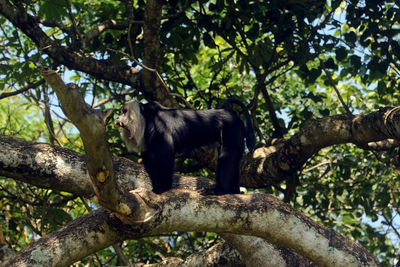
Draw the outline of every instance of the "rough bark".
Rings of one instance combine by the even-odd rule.
[[[160,47],[160,29],[162,14],[162,7],[163,1],[159,0],[149,0],[146,4],[143,29],[143,64],[147,67],[153,69],[153,72],[145,68],[142,72],[142,85],[141,89],[148,100],[157,100],[162,104],[169,107],[177,107],[177,103],[169,93],[160,75],[157,71],[159,70],[161,54]]]
[[[28,142],[16,137],[0,135],[0,176],[7,177],[43,188],[50,188],[54,190],[68,192],[88,198],[94,196],[94,192],[87,174],[86,161],[86,157],[83,155],[68,149],[44,143],[36,143]],[[151,182],[143,166],[121,157],[113,158],[116,177],[117,186],[127,192],[136,188],[144,188],[151,189]],[[212,182],[208,179],[197,177],[179,176],[175,176],[173,186],[176,188],[203,191],[206,193],[212,189]]]
[[[274,244],[289,248],[319,264],[330,266],[342,266],[361,265],[367,262],[372,265],[377,260],[362,248],[331,230],[322,227],[274,197],[262,194],[248,195],[202,196],[195,192],[184,189],[175,189],[162,195],[155,195],[144,188],[130,192],[143,200],[147,207],[138,207],[150,212],[144,220],[138,221],[136,216],[132,215],[133,220],[127,220],[130,226],[118,225],[118,229],[124,228],[124,234],[118,233],[125,238],[136,236],[153,235],[171,231],[204,231],[225,232],[258,236]],[[62,184],[77,184],[72,182],[76,178],[70,174],[73,166],[84,166],[83,158],[76,153],[65,149],[57,148],[45,144],[35,145],[9,137],[1,137],[0,150],[6,156],[0,157],[0,174],[19,179],[22,165],[25,173],[36,170],[35,176],[29,181],[26,176],[21,179],[34,183],[48,185],[52,183],[61,187]],[[117,159],[116,170],[125,182],[118,183],[128,185],[128,180],[136,182],[131,187],[148,185],[148,182],[138,180],[149,180],[142,170],[134,170],[137,166],[127,160]],[[200,178],[186,182],[187,177],[176,177],[175,182],[182,185],[181,188],[188,188],[193,189],[201,183],[207,184]],[[80,179],[87,186],[66,186],[63,191],[74,190],[81,192],[87,192],[90,187],[88,179]],[[41,160],[40,154],[50,150],[46,161]],[[84,168],[80,167],[77,171],[86,177]],[[103,246],[111,245],[113,241],[104,241]],[[24,153],[29,147],[33,149],[33,153]],[[53,182],[52,173],[59,174]],[[28,257],[27,253],[16,257]],[[126,168],[129,164],[133,164],[132,169]],[[50,159],[52,154],[57,154],[54,159]],[[64,164],[53,164],[57,162],[67,162]],[[59,168],[68,170],[63,173]],[[72,167],[68,164],[68,160],[72,162]],[[42,168],[48,171],[38,172]],[[253,246],[257,246],[257,239]],[[82,162],[78,163],[80,158]]]
[[[282,247],[274,246],[264,239],[256,237],[243,235],[239,235],[227,234],[221,234],[221,236],[233,246],[239,252],[247,266],[271,267],[280,266],[282,267],[287,266],[297,266],[301,267],[306,266],[311,267],[315,265],[305,258],[293,252],[286,248]]]
[[[378,266],[378,260],[363,248],[337,233],[319,225],[307,217],[286,204],[281,202],[273,196],[261,194],[245,195],[203,196],[193,191],[173,190],[160,195],[156,195],[144,189],[132,193],[140,195],[149,206],[154,209],[151,217],[147,218],[146,223],[142,227],[151,228],[150,232],[154,233],[175,231],[177,227],[182,231],[199,231],[197,230],[250,235],[261,237],[274,244],[286,247],[308,258],[315,263],[324,266]]]
[[[400,136],[400,108],[386,107],[368,114],[350,115],[342,115],[322,118],[314,121],[300,131],[289,139],[280,141],[276,144],[256,149],[252,155],[246,155],[241,162],[241,182],[243,186],[254,187],[254,188],[278,184],[285,179],[300,170],[306,161],[323,148],[338,144],[351,143],[363,147],[372,147],[377,146],[377,141],[388,141],[392,143],[392,139],[398,139]]]
[[[1,264],[1,266],[13,266],[17,267],[24,266],[67,266],[85,257],[122,240],[123,234],[117,228],[112,226],[121,223],[114,216],[104,209],[100,209],[83,216],[73,221],[61,229],[43,237],[27,246],[14,257],[8,261]]]
[[[105,122],[103,113],[98,110],[94,110],[87,105],[79,91],[77,86],[72,84],[66,85],[55,71],[43,68],[40,71],[49,85],[51,86],[56,93],[65,114],[74,124],[79,130],[83,141],[86,154],[87,167],[89,176],[91,180],[96,194],[101,204],[111,210],[117,210],[123,212],[117,208],[122,201],[116,187],[113,165],[112,155],[109,150],[106,140]]]
[[[207,250],[197,253],[192,254],[184,260],[179,258],[165,258],[162,262],[153,264],[134,264],[138,267],[160,267],[164,266],[173,267],[188,267],[186,266],[195,267],[209,266],[228,267],[232,266],[241,267],[246,265],[241,261],[241,256],[231,245],[226,242],[216,244]]]

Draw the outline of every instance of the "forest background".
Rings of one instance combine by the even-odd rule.
[[[399,92],[400,84],[400,7],[397,1],[362,0],[211,1],[151,0],[92,1],[70,0],[16,1],[0,0],[0,193],[2,262],[9,260],[16,265],[21,262],[59,266],[73,264],[77,266],[94,265],[162,264],[166,266],[216,264],[237,265],[260,261],[259,265],[266,266],[284,262],[288,267],[292,261],[335,266],[379,261],[384,266],[400,265],[399,135],[400,128]],[[140,163],[140,155],[127,153],[111,114],[133,99],[144,101],[156,100],[168,107],[204,109],[219,107],[227,97],[236,97],[248,106],[256,130],[257,148],[244,156],[241,166],[242,196],[205,196],[194,193],[209,189],[215,172],[215,153],[207,151],[187,159],[178,156],[176,188],[164,196],[155,196],[150,191],[149,180]],[[289,225],[295,219],[301,221]]]

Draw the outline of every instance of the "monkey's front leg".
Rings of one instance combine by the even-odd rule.
[[[172,188],[172,184],[174,168],[174,153],[168,149],[164,150],[160,147],[154,152],[142,152],[143,161],[145,168],[149,175],[152,183],[154,193],[160,194],[171,189]]]

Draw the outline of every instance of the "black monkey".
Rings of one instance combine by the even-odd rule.
[[[244,150],[244,138],[250,152],[254,149],[255,140],[253,128],[246,106],[236,99],[228,99],[222,109],[199,110],[167,108],[154,101],[144,104],[135,101],[127,103],[122,110],[122,114],[116,119],[116,124],[121,127],[121,135],[129,151],[137,150],[141,153],[145,168],[151,179],[154,193],[161,193],[171,189],[174,166],[174,158],[176,153],[186,153],[204,146],[218,144],[218,156],[215,194],[232,194],[239,193],[239,163]],[[246,116],[246,126],[232,108],[232,103],[240,106]]]

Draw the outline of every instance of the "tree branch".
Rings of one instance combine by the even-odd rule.
[[[28,142],[18,138],[0,135],[0,176],[8,177],[33,185],[43,188],[50,188],[54,190],[67,192],[87,198],[93,197],[94,193],[90,181],[87,177],[87,171],[86,167],[85,156],[69,149],[43,143],[36,143]],[[124,158],[119,157],[114,159],[114,168],[116,176],[117,187],[123,189],[127,192],[137,188],[145,188],[152,189],[150,180],[142,165],[133,162]],[[211,180],[185,176],[174,176],[174,188],[187,189],[208,192],[212,192],[213,186]]]
[[[278,266],[310,266],[314,266],[311,262],[305,258],[283,247],[278,247],[271,244],[265,240],[261,238],[251,236],[227,234],[220,234],[224,239],[234,246],[237,251],[239,252],[247,266],[271,267]],[[268,261],[266,261],[266,255],[268,255]]]
[[[0,266],[68,266],[73,263],[86,256],[92,254],[117,242],[122,241],[122,237],[127,234],[119,230],[118,227],[111,227],[121,224],[117,218],[104,209],[99,209],[81,217],[71,222],[61,229],[43,237],[27,246],[14,257],[7,262],[3,262]]]
[[[82,155],[67,149],[47,144],[35,143],[27,142],[19,138],[4,136],[0,136],[0,175],[8,177],[40,187],[45,188],[51,188],[57,191],[67,191],[77,195],[88,197],[93,196],[94,193],[86,174],[86,170],[85,157]]]
[[[336,85],[335,81],[334,81],[332,76],[333,76],[331,72],[325,68],[323,68],[323,70],[325,73],[329,83],[331,85],[335,92],[341,104],[345,110],[348,115],[351,115],[352,113],[349,108],[344,101],[339,90]]]
[[[284,180],[291,175],[301,169],[304,163],[322,148],[337,144],[352,143],[361,147],[371,142],[376,142],[388,139],[400,139],[400,110],[396,108],[387,107],[368,114],[350,115],[342,115],[327,117],[313,121],[289,139],[268,147],[263,147],[256,149],[252,155],[248,155],[244,157],[241,163],[241,184],[244,186],[257,188],[270,185],[275,185]]]
[[[222,242],[213,246],[208,249],[198,253],[195,253],[189,256],[184,260],[180,258],[172,257],[164,258],[162,262],[153,264],[135,263],[135,267],[159,267],[166,266],[171,267],[194,266],[220,266],[224,267],[233,266],[244,266],[239,253],[227,242]]]
[[[32,89],[37,87],[45,83],[45,80],[43,79],[40,80],[34,83],[30,83],[26,85],[15,91],[11,92],[5,92],[0,94],[0,99],[6,98],[12,96],[17,95],[24,92],[29,91],[27,90]]]
[[[146,4],[143,29],[143,65],[157,71],[150,71],[147,69],[142,70],[142,90],[148,100],[156,100],[165,106],[174,107],[178,107],[177,103],[173,97],[169,95],[169,91],[162,80],[160,75],[157,75],[160,63],[160,31],[163,1],[159,0],[149,0]]]
[[[369,261],[374,257],[365,255],[365,251],[332,231],[325,229],[285,204],[271,196],[261,194],[251,195],[202,196],[195,192],[181,189],[175,189],[162,195],[155,195],[147,190],[143,189],[130,192],[143,200],[142,204],[154,209],[154,213],[145,220],[140,222],[126,221],[139,232],[128,232],[132,234],[154,235],[171,231],[205,231],[226,232],[259,236],[275,244],[293,249],[298,248],[297,252],[308,257],[314,261],[321,263],[320,257],[326,257],[335,260],[337,256],[344,260],[364,255]],[[0,136],[0,175],[24,180],[32,184],[50,185],[63,191],[92,195],[89,180],[86,178],[83,157],[78,154],[67,149],[45,144],[34,144],[10,137]],[[116,159],[115,169],[118,174],[118,187],[125,187],[127,191],[135,188],[144,187],[150,188],[149,180],[142,167],[124,159]],[[207,179],[184,177],[175,176],[174,187],[196,190],[212,187]],[[337,244],[345,244],[344,248],[337,248]],[[306,239],[307,235],[316,239],[310,240]],[[341,257],[336,253],[345,253]]]
[[[193,191],[171,190],[161,195],[157,195],[144,189],[131,192],[142,197],[145,203],[156,209],[156,213],[142,225],[140,229],[148,229],[151,234],[174,231],[208,231],[252,235],[264,238],[270,242],[290,249],[310,259],[317,264],[325,266],[349,266],[353,264],[364,266],[378,266],[377,259],[364,249],[334,231],[319,225],[293,208],[270,195],[259,194],[245,195],[203,196]]]
[[[122,194],[122,190],[117,190],[114,172],[112,155],[109,150],[106,139],[105,124],[105,118],[103,113],[99,110],[95,110],[89,107],[85,102],[76,85],[72,84],[65,85],[63,81],[55,71],[45,68],[41,68],[40,72],[56,93],[64,112],[80,132],[83,141],[86,154],[87,167],[89,176],[96,194],[101,205],[108,209],[116,212],[122,216],[128,215],[132,218],[132,214],[138,215],[140,220],[147,215],[148,211],[141,209],[141,199],[128,194]],[[143,210],[144,214],[138,212]]]
[[[82,37],[82,42],[85,48],[86,44],[101,34],[105,31],[109,29],[120,30],[125,30],[129,27],[129,22],[120,20],[119,20],[110,19],[98,24],[95,26],[85,34]],[[140,22],[132,21],[133,24],[140,24],[144,23],[142,21]]]
[[[111,64],[113,63],[105,60],[99,60],[89,57],[87,57],[81,53],[60,45],[48,37],[38,24],[37,19],[27,13],[22,6],[13,5],[8,1],[4,0],[0,0],[0,13],[30,38],[38,47],[42,51],[47,54],[56,61],[72,69],[78,70],[92,75],[98,78],[118,82],[129,85],[136,86],[139,78],[139,71],[132,67],[125,65]]]

